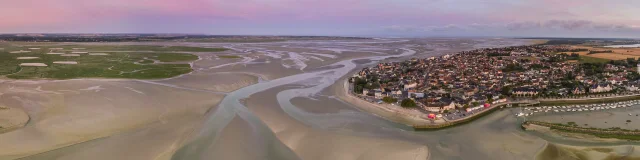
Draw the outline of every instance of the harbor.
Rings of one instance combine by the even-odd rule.
[[[632,101],[627,101],[611,103],[591,104],[574,105],[554,106],[549,106],[527,107],[523,108],[522,112],[515,114],[519,117],[526,116],[532,116],[538,114],[552,113],[565,112],[579,112],[594,111],[607,110],[619,108],[625,108],[640,104],[640,100],[630,100]]]

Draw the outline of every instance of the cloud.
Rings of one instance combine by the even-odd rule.
[[[548,20],[550,21],[536,22],[532,21],[518,22],[513,22],[500,24],[492,23],[490,24],[474,23],[463,25],[450,24],[437,26],[438,25],[432,25],[424,27],[407,25],[396,25],[385,27],[386,30],[391,31],[414,32],[431,32],[454,31],[484,31],[488,30],[499,31],[516,31],[539,30],[551,30],[571,32],[576,31],[602,31],[625,32],[640,32],[640,27],[631,25],[619,24],[596,23],[596,22],[585,20]]]

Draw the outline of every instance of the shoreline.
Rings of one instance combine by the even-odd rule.
[[[349,93],[348,86],[349,84],[348,79],[345,79],[339,89],[339,94],[335,94],[338,98],[350,104],[355,106],[359,109],[363,110],[390,121],[402,124],[411,127],[415,126],[411,124],[425,124],[434,123],[429,120],[424,118],[416,117],[412,115],[406,115],[401,112],[395,111],[389,108],[368,102],[361,99]]]
[[[431,120],[426,118],[427,114],[413,110],[408,113],[399,110],[395,108],[387,107],[383,105],[366,101],[350,93],[348,84],[350,84],[346,78],[340,86],[341,93],[338,98],[363,110],[385,119],[411,127],[417,131],[422,131],[439,130],[466,124],[490,114],[507,104],[522,104],[522,101],[511,101],[503,103],[493,104],[491,108],[486,109],[467,117],[451,121],[445,119]],[[548,103],[560,102],[567,105],[574,104],[592,104],[599,103],[603,101],[616,101],[622,99],[626,100],[631,99],[640,99],[640,94],[634,94],[632,95],[626,95],[610,97],[605,97],[581,99],[568,99],[546,100],[542,100],[538,99],[534,100],[523,100],[526,101],[533,101],[540,102],[536,105],[542,105]],[[591,102],[593,101],[599,101],[597,102]]]
[[[417,131],[425,131],[445,129],[448,128],[469,123],[492,113],[505,105],[510,104],[523,103],[521,102],[511,102],[495,104],[490,108],[486,109],[467,117],[451,121],[445,119],[431,120],[426,118],[427,114],[417,111],[420,115],[408,115],[405,113],[394,108],[385,107],[381,105],[369,102],[355,96],[348,89],[349,82],[345,79],[340,89],[342,95],[337,95],[340,99],[353,105],[358,107],[358,108],[388,120],[411,127]]]

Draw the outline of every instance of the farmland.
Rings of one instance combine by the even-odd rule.
[[[574,46],[570,46],[573,48],[586,49],[590,50],[589,51],[576,52],[574,52],[579,54],[583,57],[590,57],[603,59],[610,60],[624,60],[628,58],[632,58],[636,59],[640,57],[640,48],[606,48],[602,47],[580,46],[576,45]],[[589,52],[590,51],[611,51],[611,53],[599,53],[589,54]],[[564,53],[570,54],[573,52],[566,52]]]

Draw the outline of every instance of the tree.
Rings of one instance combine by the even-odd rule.
[[[397,102],[397,99],[396,98],[388,97],[384,97],[382,100],[383,102],[388,103],[388,104]]]
[[[443,113],[445,114],[449,113],[449,110],[444,110]]]
[[[472,106],[474,106],[474,107],[479,105],[479,102],[472,102]]]
[[[409,108],[413,108],[417,106],[417,105],[413,100],[409,99],[404,99],[403,101],[402,99],[401,105],[402,107]]]
[[[512,88],[509,86],[504,86],[503,88],[502,86],[501,93],[504,95],[511,95]]]

